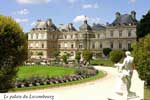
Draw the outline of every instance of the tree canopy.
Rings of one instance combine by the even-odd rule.
[[[136,67],[137,70],[139,74],[139,76],[143,81],[144,79],[148,86],[149,85],[150,87],[150,34],[149,34],[143,38],[139,39],[140,40],[133,45],[133,50],[132,52],[133,54]]]
[[[145,15],[143,17],[140,21],[137,26],[137,30],[136,35],[137,33],[137,39],[141,38],[147,35],[148,34],[150,34],[150,11],[147,11],[149,12]]]
[[[18,23],[17,23],[10,17],[8,17],[0,15],[0,92],[6,92],[11,88],[14,86],[12,85],[16,75],[17,71],[17,66],[21,65],[27,58],[27,39],[21,28]]]

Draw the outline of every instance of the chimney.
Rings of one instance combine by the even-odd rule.
[[[47,24],[48,26],[52,24],[52,19],[47,19]]]
[[[84,21],[84,24],[87,24],[88,23],[86,18]]]
[[[136,19],[136,12],[135,11],[131,11],[131,15],[133,19]]]
[[[116,12],[116,18],[119,18],[121,14],[118,12]]]

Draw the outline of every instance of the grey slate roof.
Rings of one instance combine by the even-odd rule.
[[[113,25],[128,25],[130,24],[134,25],[132,24],[136,25],[138,22],[135,17],[135,20],[131,15],[127,14],[123,14],[125,15],[120,15],[120,17],[117,17],[113,22],[111,25],[115,26]]]
[[[100,30],[104,30],[106,27],[100,24],[93,24],[92,29],[93,30],[99,31]]]
[[[85,20],[83,25],[82,25],[78,28],[82,31],[91,31],[92,29],[90,25],[88,25],[87,20]]]
[[[56,26],[53,24],[51,19],[46,20],[48,21],[38,20],[37,21],[35,27],[32,29],[45,29],[49,30],[54,31],[58,30]]]
[[[66,25],[62,24],[59,26],[59,30],[63,32],[76,31],[76,30],[72,23],[70,23]]]

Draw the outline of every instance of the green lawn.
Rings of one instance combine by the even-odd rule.
[[[35,76],[59,76],[74,74],[75,73],[75,69],[70,68],[58,67],[44,66],[21,66],[19,69],[17,77],[18,79],[22,79],[29,78]]]
[[[113,63],[108,59],[107,60],[102,58],[98,58],[100,59],[91,60],[90,64],[93,65],[100,65],[113,67]]]
[[[150,98],[150,88],[146,88],[145,86],[144,93],[144,100],[149,100]]]
[[[64,86],[68,85],[72,85],[79,84],[91,81],[104,77],[106,74],[105,75],[102,71],[98,71],[100,72],[96,75],[88,78],[86,78],[82,80],[73,81],[65,83],[60,83],[56,84],[46,85],[35,86],[29,87],[19,88],[15,88],[11,90],[10,91],[10,92],[17,91],[25,91],[32,90],[41,89],[50,88]]]

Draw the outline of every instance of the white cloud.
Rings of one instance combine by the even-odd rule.
[[[83,22],[85,19],[89,20],[89,18],[84,15],[79,15],[81,16],[76,16],[73,20],[74,24],[75,23]]]
[[[74,3],[78,1],[79,0],[66,0],[70,3]]]
[[[26,15],[30,13],[28,9],[24,9],[14,12],[14,14],[21,15]]]
[[[82,5],[83,10],[84,9],[93,8],[99,8],[99,6],[96,2],[95,4],[86,4]]]
[[[29,25],[34,26],[36,25],[36,22],[33,22]]]
[[[28,23],[30,21],[28,19],[24,18],[16,18],[16,20],[15,18],[16,22],[21,23]]]
[[[48,3],[52,0],[17,0],[18,3],[23,4],[39,4],[44,3]]]
[[[131,4],[132,3],[134,3],[138,0],[129,0]]]
[[[94,23],[99,24],[97,23],[103,24],[107,23],[105,22],[98,17],[87,17],[86,15],[86,17],[83,15],[79,15],[81,16],[76,16],[73,21],[75,23],[83,23],[84,20],[87,19],[89,24],[93,24]]]
[[[96,17],[97,18],[90,18],[91,23],[101,23],[101,22],[100,18]]]

